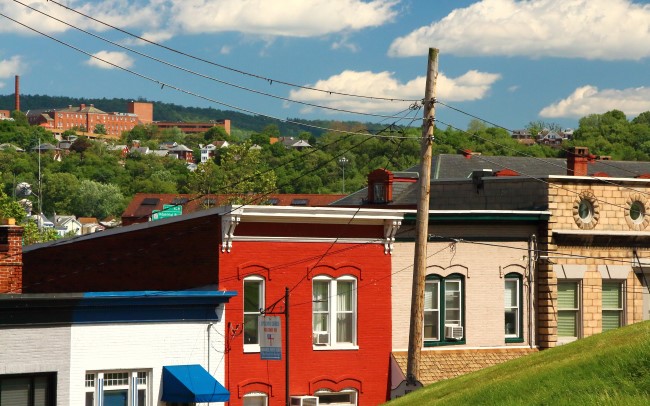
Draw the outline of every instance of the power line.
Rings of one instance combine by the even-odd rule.
[[[253,89],[232,83],[210,76],[197,72],[138,51],[120,44],[98,35],[92,33],[48,14],[41,11],[35,8],[25,4],[18,0],[12,0],[22,5],[27,8],[79,31],[120,48],[173,68],[183,71],[190,74],[222,84],[253,93],[293,103],[300,104],[312,107],[334,111],[351,114],[374,117],[389,118],[399,118],[399,117],[380,114],[362,112],[326,106],[292,99]]]
[[[263,80],[271,84],[276,83],[292,87],[315,91],[335,95],[376,100],[407,102],[418,102],[422,99],[409,99],[382,97],[362,95],[315,88],[315,87],[300,85],[276,79],[255,74],[213,62],[161,44],[147,39],[107,23],[69,7],[54,0],[48,0],[52,3],[103,25],[150,44],[184,56],[199,61],[247,76]]]
[[[312,129],[347,134],[361,134],[353,132],[327,128],[305,123],[299,121],[280,118],[223,102],[176,86],[159,80],[137,72],[101,58],[77,47],[66,42],[44,33],[36,29],[18,21],[0,12],[0,16],[4,17],[26,28],[50,39],[83,54],[138,77],[157,84],[163,89],[166,87],[188,95],[202,99],[210,102],[253,115],[259,116]],[[409,138],[395,136],[387,137],[383,138]]]
[[[526,177],[546,184],[550,187],[558,189],[566,190],[568,192],[578,195],[582,192],[572,190],[562,187],[550,182],[544,180],[539,177],[533,176],[520,171],[514,171],[516,172]],[[493,165],[507,169],[513,170],[513,169],[498,163],[494,162],[482,155],[476,155],[475,158],[486,161]],[[603,182],[608,183],[612,185],[644,194],[649,194],[646,192],[640,191],[635,189],[626,187],[610,181],[603,180]],[[623,206],[600,199],[594,197],[594,200],[600,202],[624,209],[625,211],[628,207]],[[459,129],[436,118],[436,121],[455,129],[466,133],[473,136],[475,136],[465,131]],[[594,180],[601,180],[601,178],[590,177]],[[494,144],[501,145],[497,143]]]
[[[498,124],[496,124],[486,119],[482,118],[458,108],[452,106],[444,103],[436,99],[436,103],[437,103],[450,109],[460,113],[476,119],[489,124],[494,127],[502,129],[511,133],[515,132],[514,131]],[[606,166],[633,174],[638,176],[639,174],[626,168],[619,167],[614,165],[609,162],[601,160],[600,163]],[[565,149],[560,146],[560,150],[568,154],[571,152]],[[519,154],[526,156],[533,157],[533,156],[514,150]]]

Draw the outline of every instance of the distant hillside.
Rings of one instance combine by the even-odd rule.
[[[279,121],[260,116],[255,116],[233,111],[228,111],[209,108],[188,107],[174,104],[153,101],[154,107],[154,121],[202,121],[230,119],[232,126],[244,132],[261,132],[267,125],[276,124],[283,136],[296,136],[303,132],[307,131],[319,137],[324,131]],[[132,100],[117,98],[85,99],[60,96],[32,95],[20,95],[21,110],[25,112],[31,109],[56,108],[66,107],[70,105],[77,106],[82,103],[93,104],[99,109],[109,112],[124,112],[128,102]],[[7,95],[0,95],[0,110],[14,110],[14,93]],[[330,128],[335,121],[319,120],[315,121],[292,119],[292,121],[299,121],[313,126]],[[354,128],[362,125],[371,130],[375,130],[384,127],[376,124],[368,123],[345,122],[345,127]],[[149,101],[143,99],[137,101]]]

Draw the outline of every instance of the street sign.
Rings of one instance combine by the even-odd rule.
[[[163,210],[153,210],[151,216],[152,221],[173,217],[182,215],[182,205],[168,205],[163,205]]]
[[[282,352],[281,348],[282,344],[281,329],[281,322],[279,316],[258,316],[258,329],[260,337],[260,354],[262,360],[282,360]]]

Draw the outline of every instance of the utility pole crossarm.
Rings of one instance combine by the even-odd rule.
[[[416,218],[416,235],[414,261],[409,338],[406,379],[409,386],[415,386],[420,385],[420,356],[423,343],[423,331],[424,295],[427,251],[431,171],[432,149],[435,120],[435,102],[436,84],[438,72],[438,58],[439,50],[435,48],[430,48],[429,53],[424,105],[422,131],[421,164],[419,178],[420,187]]]

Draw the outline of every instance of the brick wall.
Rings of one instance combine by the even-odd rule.
[[[528,299],[526,273],[527,262],[526,256],[527,241],[505,243],[493,240],[492,244],[519,248],[513,249],[467,243],[458,243],[452,246],[448,243],[429,243],[427,249],[427,274],[435,274],[446,276],[452,273],[462,273],[465,277],[465,345],[461,346],[433,347],[429,348],[506,347],[504,331],[504,275],[513,272],[523,275],[523,296],[522,301],[524,342],[512,344],[516,346],[528,345]],[[402,351],[408,348],[414,246],[414,242],[397,242],[393,253],[392,298],[393,320],[392,346],[394,351]]]
[[[0,293],[22,293],[22,272],[23,268],[22,253],[22,240],[23,228],[18,226],[10,225],[0,225]]]

